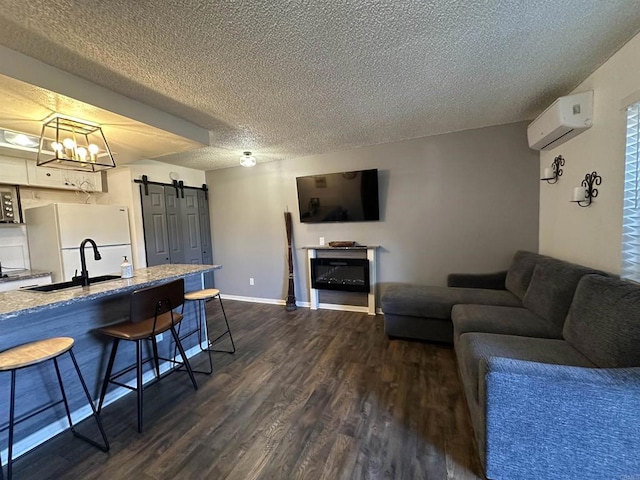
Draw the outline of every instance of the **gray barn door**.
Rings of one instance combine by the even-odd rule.
[[[145,195],[143,187],[144,186],[140,185],[141,192],[145,246],[146,252],[147,266],[152,266],[166,264],[170,263],[170,257],[164,189],[162,186],[154,185],[148,185],[149,195]]]
[[[184,189],[184,199],[173,186],[148,185],[149,196],[144,194],[144,186],[141,185],[141,194],[145,244],[147,256],[147,265],[151,266],[172,263],[213,264],[209,213],[208,204],[204,191],[193,189]],[[214,284],[213,272],[205,274],[205,286],[212,289]]]
[[[180,216],[182,223],[183,247],[184,263],[199,264],[203,264],[203,257],[201,244],[200,223],[198,195],[198,191],[191,189],[184,189],[184,198],[180,198]]]
[[[185,261],[184,248],[184,244],[182,228],[182,212],[179,204],[180,200],[176,189],[172,187],[164,187],[169,244],[170,258],[170,263],[177,264],[190,263]]]

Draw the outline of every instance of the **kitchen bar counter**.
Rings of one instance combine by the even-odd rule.
[[[53,337],[71,337],[75,339],[74,352],[92,397],[97,400],[106,368],[111,341],[96,331],[103,326],[126,320],[129,315],[131,291],[180,278],[185,279],[185,292],[204,288],[204,274],[222,268],[217,265],[177,265],[173,264],[134,270],[134,278],[113,280],[84,287],[74,287],[49,293],[22,290],[0,293],[0,351],[25,343]],[[18,416],[38,408],[44,399],[60,397],[53,366],[44,364],[18,372],[16,402]],[[59,406],[16,426],[14,458],[67,428],[65,409]],[[69,359],[65,355],[59,360],[73,418],[77,421],[88,416],[90,410]],[[118,371],[135,363],[135,344],[124,341],[118,350],[114,371]],[[193,330],[197,324],[197,302],[187,302],[184,307],[184,317],[181,324],[185,331]],[[174,341],[165,333],[162,338],[157,337],[160,357],[171,358],[174,353]],[[197,335],[192,335],[183,342],[188,358],[200,352]],[[130,392],[124,388],[111,386],[106,398],[106,405]],[[0,425],[6,424],[8,412],[8,395],[0,395]],[[135,433],[136,417],[135,407],[118,421],[129,423]],[[6,458],[4,448],[7,444],[7,431],[0,431],[0,456]],[[144,379],[145,383],[155,377],[151,361],[145,369]],[[0,393],[8,390],[8,376],[0,374]],[[122,377],[125,382],[135,381],[135,373]],[[161,372],[171,368],[168,361],[160,364]],[[185,373],[183,381],[191,383]]]
[[[0,292],[0,322],[6,319],[29,313],[45,312],[45,310],[87,301],[92,301],[102,297],[126,292],[189,275],[209,272],[223,267],[217,265],[163,265],[135,270],[133,279],[118,279],[95,284],[85,287],[80,286],[52,292],[42,292],[23,290],[4,292]]]

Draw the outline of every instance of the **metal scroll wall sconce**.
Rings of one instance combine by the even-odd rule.
[[[563,171],[561,167],[565,165],[565,159],[560,155],[556,156],[552,162],[552,166],[545,168],[542,180],[550,184],[554,184],[558,182],[559,177],[563,175]]]
[[[587,207],[592,204],[592,199],[598,196],[598,189],[593,187],[601,185],[602,179],[595,171],[590,173],[587,173],[581,183],[582,187],[574,187],[572,202],[576,203],[581,207]]]

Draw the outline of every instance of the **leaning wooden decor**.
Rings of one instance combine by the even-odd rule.
[[[288,280],[288,291],[285,308],[286,311],[293,311],[297,309],[295,294],[293,261],[292,246],[292,220],[291,213],[287,211],[284,214],[286,228],[288,247],[288,265],[289,269]]]

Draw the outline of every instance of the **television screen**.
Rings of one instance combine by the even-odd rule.
[[[375,221],[379,220],[378,179],[377,169],[363,170],[300,177],[296,177],[300,218],[301,222],[309,223]]]

